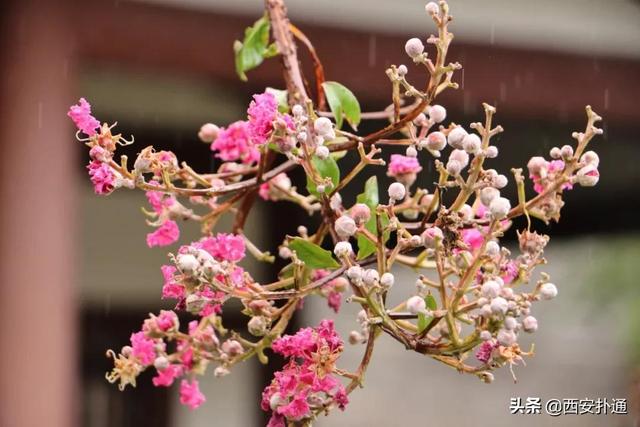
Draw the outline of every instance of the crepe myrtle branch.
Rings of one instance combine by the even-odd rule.
[[[325,81],[324,69],[310,40],[289,21],[283,0],[265,0],[266,15],[246,31],[244,42],[236,45],[236,63],[244,72],[255,65],[255,59],[279,54],[287,93],[270,90],[253,96],[246,118],[222,127],[207,123],[197,133],[221,163],[216,171],[197,172],[172,152],[143,147],[131,167],[126,156],[117,157],[117,146],[132,144],[93,117],[89,103],[83,99],[68,112],[78,129],[77,138],[89,147],[89,174],[96,193],[105,196],[120,188],[144,190],[149,206],[142,210],[152,231],[146,237],[148,247],[166,247],[180,241],[180,221],[200,222],[202,238],[175,247],[162,267],[162,297],[177,301],[175,309],[150,315],[118,353],[108,350],[115,366],[106,378],[122,387],[135,384],[141,371],[154,370],[153,384],[163,388],[180,381],[180,402],[194,409],[205,401],[197,380],[211,365],[215,376],[227,375],[236,364],[254,357],[267,364],[269,350],[286,358],[286,363],[262,394],[261,407],[272,414],[269,426],[310,425],[317,416],[348,405],[348,395],[363,384],[377,339],[383,332],[408,349],[491,383],[493,370],[506,365],[511,369],[533,352],[520,349],[522,335],[535,332],[539,325],[532,313],[534,303],[556,297],[557,288],[545,273],[535,275],[535,269],[546,262],[543,252],[550,238],[535,231],[533,220],[559,221],[564,191],[597,185],[599,157],[586,146],[602,131],[595,125],[602,119],[588,106],[586,130],[572,134],[577,144],[551,148],[548,159],[533,156],[525,167],[510,169],[518,199],[512,204],[500,191],[510,184],[508,177],[487,165],[500,153],[492,138],[504,129],[495,123],[497,109],[484,103],[484,120],[465,127],[447,119],[447,110],[434,102],[444,90],[457,88],[454,78],[461,64],[446,62],[453,35],[448,28],[452,20],[446,1],[428,3],[425,10],[438,31],[425,39],[433,49],[432,57],[419,37],[409,39],[404,47],[412,66],[393,64],[386,71],[391,86],[378,89],[392,96],[384,111],[361,113],[354,94],[338,83]],[[343,302],[357,305],[359,310],[347,342],[365,346],[360,364],[351,371],[339,366],[345,344],[329,315],[316,326],[304,328],[292,335],[283,334],[295,312],[312,296],[326,299],[329,308],[337,312]],[[258,221],[259,227],[274,227],[252,209],[259,203],[287,202],[298,206],[314,218],[314,227],[299,226],[293,235],[284,236],[276,250],[262,248],[245,230],[248,221]],[[308,94],[297,53],[296,38],[306,46],[313,60],[316,88],[315,105]],[[280,270],[271,283],[254,280],[243,261],[248,251],[258,262],[279,263]],[[246,330],[230,330],[225,327],[225,310],[234,302],[247,317]],[[344,120],[355,129],[361,120],[387,120],[389,124],[367,135],[339,128]],[[501,244],[501,237],[512,227],[518,227],[519,248],[513,253]],[[350,171],[341,170],[341,158],[350,151],[359,159]],[[381,191],[377,177],[382,166],[394,183]],[[305,181],[295,182],[286,174],[297,167],[304,171]],[[221,232],[219,225],[225,216],[233,216],[231,233]],[[390,308],[387,298],[392,292],[402,294],[401,303]],[[176,311],[187,311],[193,320],[181,327]],[[418,175],[432,161],[431,176],[418,182]],[[358,194],[355,202],[341,199],[349,190]],[[364,174],[367,179],[363,188],[355,185]],[[389,146],[405,153],[388,155]],[[524,215],[527,221],[521,228],[518,218]],[[323,111],[325,98],[331,111]]]

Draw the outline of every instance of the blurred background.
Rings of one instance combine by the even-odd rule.
[[[274,367],[262,367],[252,360],[221,380],[208,376],[201,383],[208,400],[197,412],[179,406],[176,389],[155,389],[145,374],[136,390],[118,391],[103,378],[110,365],[104,350],[121,347],[149,312],[170,306],[160,300],[161,276],[159,270],[168,250],[146,248],[144,237],[148,230],[139,208],[145,205],[144,195],[122,189],[105,199],[94,196],[84,168],[89,158],[65,112],[81,95],[89,99],[99,120],[118,123],[119,132],[137,138],[130,155],[148,145],[172,150],[199,171],[216,167],[207,146],[196,139],[198,127],[209,120],[222,126],[243,116],[251,95],[268,87],[283,88],[278,61],[273,58],[249,74],[249,83],[241,83],[234,72],[232,44],[262,12],[261,0],[5,0],[0,6],[1,80],[0,119],[0,426],[69,426],[264,426],[258,398]],[[560,290],[559,298],[534,308],[541,325],[535,337],[537,354],[516,370],[517,384],[504,369],[490,387],[404,349],[384,337],[376,348],[364,389],[353,393],[349,410],[318,421],[317,426],[469,425],[582,426],[632,426],[638,423],[640,339],[640,240],[638,214],[640,83],[640,2],[633,0],[450,1],[455,39],[449,57],[465,66],[456,79],[462,89],[445,93],[438,101],[447,107],[450,119],[463,124],[482,120],[482,101],[498,107],[497,121],[507,129],[497,142],[502,154],[492,166],[506,174],[512,166],[524,166],[531,155],[547,155],[550,146],[572,143],[571,131],[584,129],[586,103],[603,116],[605,133],[592,146],[601,157],[599,186],[568,192],[561,223],[536,228],[554,236],[548,250],[548,270]],[[434,29],[419,0],[288,0],[291,18],[312,40],[324,64],[328,80],[338,80],[354,91],[365,111],[381,109],[389,102],[390,89],[384,69],[391,64],[408,63],[403,47],[407,37],[427,37]],[[628,398],[630,416],[510,416],[509,397],[572,398]],[[287,205],[259,206],[248,221],[247,233],[271,247],[298,223],[312,221]],[[298,325],[313,324],[329,313],[324,301],[309,301],[294,322]],[[355,328],[355,307],[345,307],[337,319],[342,336]],[[346,368],[357,366],[361,349],[349,347],[341,360]],[[266,266],[247,266],[257,279],[273,273]],[[402,282],[413,288],[412,272],[400,270]],[[183,242],[196,236],[197,229],[185,227]],[[301,49],[302,62],[310,76],[309,56]],[[362,188],[355,182],[346,198],[352,198]],[[341,163],[347,169],[354,159],[345,158]],[[410,78],[423,77],[410,67]]]

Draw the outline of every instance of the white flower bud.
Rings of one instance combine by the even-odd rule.
[[[403,200],[406,194],[406,190],[404,185],[398,182],[393,182],[388,188],[388,194],[391,199],[397,201]]]
[[[353,250],[351,244],[348,242],[342,241],[344,242],[339,242],[335,245],[334,250],[334,254],[339,257],[348,257],[352,255],[353,254]]]
[[[508,178],[504,175],[500,174],[495,176],[492,180],[493,185],[497,188],[501,189],[507,186],[508,182]]]
[[[355,345],[363,342],[364,340],[364,336],[359,332],[354,330],[350,332],[348,340],[351,345]]]
[[[597,153],[593,151],[587,151],[581,156],[580,161],[586,165],[590,165],[596,168],[599,166],[599,157]]]
[[[439,9],[440,11],[438,4],[434,2],[430,2],[426,4],[425,9],[427,13],[428,14],[432,16],[439,14]]]
[[[480,310],[480,315],[484,317],[488,317],[491,316],[492,312],[491,306],[488,304],[486,304],[482,306]]]
[[[414,296],[409,298],[406,302],[406,307],[409,312],[413,314],[426,313],[426,303],[424,299],[419,296]]]
[[[494,241],[489,241],[486,246],[486,254],[491,257],[496,257],[500,252],[500,247],[498,243]]]
[[[504,298],[500,297],[496,297],[491,300],[490,307],[491,305],[491,311],[495,314],[504,314],[507,312],[508,308],[508,303]]]
[[[198,137],[202,142],[209,143],[213,142],[217,138],[219,131],[219,127],[214,124],[210,123],[205,123],[200,129],[198,133]]]
[[[485,151],[485,156],[488,158],[495,158],[498,156],[499,152],[497,147],[495,146],[489,146]]]
[[[262,316],[253,316],[249,321],[247,325],[249,333],[255,336],[264,336],[267,331],[267,323],[266,319]]]
[[[599,179],[599,173],[598,169],[594,166],[589,164],[579,169],[576,175],[577,181],[581,186],[588,187],[594,186],[598,183]]]
[[[527,166],[528,170],[531,175],[540,175],[544,169],[545,171],[547,167],[547,161],[542,157],[538,156],[534,156],[528,161]]]
[[[480,339],[484,341],[488,341],[492,339],[492,334],[488,330],[484,330],[480,332]]]
[[[337,234],[342,238],[347,238],[354,235],[358,228],[354,220],[349,216],[345,214],[341,216],[336,220],[334,224],[334,228]]]
[[[339,210],[342,205],[342,201],[341,197],[339,193],[335,193],[330,199],[330,203],[329,203],[332,210],[337,211],[335,210]]]
[[[315,155],[319,158],[323,160],[329,157],[330,153],[329,148],[325,146],[321,145],[317,147],[315,151]]]
[[[378,271],[374,269],[368,269],[364,271],[363,278],[363,282],[367,285],[371,286],[377,283],[378,282],[380,277]]]
[[[446,117],[446,110],[443,106],[439,105],[434,105],[430,107],[429,107],[427,111],[428,114],[431,119],[436,123],[440,123],[444,121]]]
[[[317,185],[316,190],[319,194],[321,194],[325,193],[326,189],[326,186],[323,184],[319,184],[321,185]]]
[[[427,137],[427,141],[426,145],[429,150],[439,151],[445,148],[446,144],[447,144],[447,140],[445,136],[442,132],[437,131],[430,133]]]
[[[432,226],[424,231],[421,236],[423,244],[427,248],[436,248],[436,243],[439,239],[441,241],[444,237],[442,230],[436,226]]]
[[[179,254],[176,259],[177,265],[181,272],[190,275],[194,273],[200,266],[200,263],[194,255],[188,254]]]
[[[424,125],[427,121],[426,115],[424,113],[420,113],[413,121],[414,124],[418,126],[420,126]]]
[[[508,287],[503,287],[500,294],[502,297],[508,300],[509,300],[513,299],[514,295],[514,292],[512,288]]]
[[[462,143],[464,139],[468,133],[463,127],[459,126],[452,129],[449,133],[447,138],[449,145],[455,148],[459,149],[463,148]]]
[[[405,46],[405,50],[408,56],[412,58],[415,58],[424,52],[424,45],[422,41],[418,38],[411,38],[406,42]]]
[[[522,322],[524,331],[530,333],[531,333],[535,332],[538,328],[538,322],[536,318],[532,316],[528,316],[524,318]]]
[[[504,346],[509,347],[516,343],[517,339],[517,338],[516,334],[512,331],[511,330],[501,329],[498,333],[496,338],[499,343]]]
[[[491,280],[489,280],[482,285],[481,289],[482,295],[486,297],[487,298],[492,299],[498,297],[501,287],[499,283],[495,281]]]
[[[462,142],[463,148],[466,152],[470,154],[474,154],[474,155],[479,153],[481,148],[481,139],[477,134],[473,133],[465,136]]]
[[[497,198],[500,197],[500,191],[495,188],[491,187],[486,187],[481,190],[480,194],[480,198],[481,202],[484,206],[489,207],[492,201]]]
[[[371,210],[366,204],[362,203],[357,203],[351,208],[350,213],[351,216],[357,224],[366,223],[371,217]]]
[[[297,117],[302,116],[305,112],[305,110],[303,106],[299,104],[297,104],[292,107],[292,114]]]
[[[488,299],[484,297],[479,297],[476,302],[478,307],[479,305],[480,307],[486,304],[488,304],[489,300]]]
[[[222,366],[219,366],[214,369],[214,376],[218,378],[223,377],[229,374],[231,372],[226,367]]]
[[[400,77],[401,77],[405,76],[408,72],[408,71],[407,67],[403,64],[402,63],[399,67],[398,65],[397,72]]]
[[[455,149],[450,153],[449,160],[455,160],[459,162],[462,168],[466,167],[468,165],[469,161],[469,155],[463,150],[459,149]]]
[[[355,282],[362,280],[363,273],[363,269],[359,266],[356,265],[351,267],[347,270],[346,274],[348,278]]]
[[[327,118],[325,117],[320,117],[315,120],[314,125],[314,130],[321,136],[325,136],[329,134],[333,131],[333,125],[331,121]]]
[[[462,216],[463,219],[467,221],[471,220],[474,218],[474,214],[473,209],[470,205],[466,204],[464,204],[460,209],[459,211]]]
[[[550,151],[550,157],[554,159],[558,159],[561,157],[561,153],[560,148],[556,147],[553,147]]]
[[[518,326],[518,322],[517,321],[514,317],[510,316],[506,316],[504,320],[504,327],[509,330],[514,330]]]
[[[308,235],[308,231],[307,227],[301,225],[297,227],[297,232],[300,236],[304,236]]]
[[[166,357],[162,356],[158,356],[154,361],[154,367],[158,370],[162,370],[166,369],[169,365],[170,364],[169,360]]]
[[[463,167],[459,161],[450,159],[447,163],[446,166],[447,173],[453,176],[458,176],[460,173]]]
[[[505,218],[510,211],[511,207],[509,200],[503,197],[497,197],[490,203],[489,208],[490,213],[492,218],[499,220]]]
[[[288,247],[284,246],[280,246],[279,249],[279,254],[280,258],[287,259],[291,258],[292,254],[292,252]]]
[[[558,293],[557,287],[552,283],[544,283],[540,288],[540,294],[542,298],[546,300],[550,300],[556,297]]]
[[[394,275],[392,273],[386,272],[380,278],[380,283],[384,288],[388,289],[392,287],[394,285],[395,279]]]
[[[368,325],[368,316],[365,310],[363,309],[364,310],[360,310],[357,315],[357,321],[361,326],[365,326]]]
[[[406,156],[411,157],[417,157],[418,154],[416,149],[414,145],[411,145],[407,147],[406,152]]]
[[[564,159],[569,159],[573,157],[574,152],[573,147],[572,147],[569,145],[564,145],[560,150],[561,157]]]

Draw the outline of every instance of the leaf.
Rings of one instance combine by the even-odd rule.
[[[340,178],[340,171],[335,159],[330,156],[326,159],[323,160],[314,155],[311,160],[313,165],[322,178],[330,178],[334,188],[339,184]],[[309,193],[318,197],[319,197],[316,187],[316,183],[307,175],[307,189]]]
[[[361,119],[361,109],[358,101],[352,92],[347,88],[341,84],[333,81],[326,81],[321,85],[324,91],[331,110],[334,114],[337,128],[341,129],[344,117],[355,131]]]
[[[313,269],[316,268],[338,268],[340,265],[333,257],[330,251],[328,251],[319,246],[300,237],[296,237],[289,241],[289,248],[294,251],[295,251],[298,258],[305,263],[305,267]]]
[[[418,316],[417,329],[418,327],[418,334],[423,332],[432,320],[434,318],[431,316],[427,316],[423,313],[419,313]],[[437,303],[434,297],[429,294],[424,298],[425,300],[426,306],[429,310],[433,311],[437,309]]]
[[[376,208],[379,203],[379,192],[378,188],[377,177],[374,175],[369,178],[365,183],[364,192],[357,196],[357,203],[364,203],[371,209],[371,217],[365,225],[365,228],[374,235],[377,235],[376,214]],[[376,246],[368,239],[362,235],[357,235],[358,250],[357,259],[363,259],[370,255],[376,251]],[[389,223],[388,214],[384,213],[381,216],[381,224],[383,228]],[[386,243],[389,237],[389,233],[385,232],[382,240]]]
[[[289,112],[288,98],[288,94],[286,90],[277,89],[269,87],[267,87],[266,92],[273,94],[278,104],[278,111],[283,114]]]
[[[237,40],[234,44],[235,62],[236,72],[242,81],[247,81],[246,72],[259,66],[265,58],[269,58],[278,54],[277,48],[275,44],[269,44],[269,38],[270,24],[266,14],[256,21],[253,26],[246,28],[243,42]]]

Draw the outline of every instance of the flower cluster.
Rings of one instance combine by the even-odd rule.
[[[335,376],[336,363],[343,349],[343,342],[335,332],[332,320],[323,320],[317,328],[303,328],[294,335],[286,335],[273,342],[272,349],[276,352],[290,359],[281,371],[275,373],[274,381],[262,391],[262,410],[273,412],[268,425],[272,427],[285,427],[285,421],[297,421],[311,417],[312,413],[323,410],[329,403],[335,403],[340,409],[344,409],[349,400],[343,386]]]
[[[586,147],[602,130],[595,125],[601,118],[587,106],[587,128],[573,134],[576,144],[551,148],[548,158],[534,157],[527,163],[528,175],[513,167],[509,177],[489,165],[500,154],[492,139],[504,129],[494,124],[496,108],[484,103],[484,121],[463,125],[449,120],[446,108],[434,101],[441,92],[459,86],[452,80],[462,65],[445,60],[451,41],[449,7],[445,1],[427,3],[426,13],[438,29],[425,43],[435,46],[435,58],[430,58],[422,38],[410,38],[404,48],[412,64],[427,76],[424,86],[410,83],[408,65],[391,65],[386,71],[392,87],[392,105],[383,111],[362,115],[354,95],[336,82],[325,82],[318,72],[316,86],[327,92],[311,100],[297,66],[296,50],[282,52],[289,105],[279,105],[272,91],[254,95],[244,119],[222,127],[207,122],[197,133],[221,163],[214,173],[197,173],[171,152],[143,147],[130,170],[125,155],[114,161],[116,146],[130,143],[93,118],[88,102],[83,99],[68,112],[79,130],[78,138],[89,147],[89,175],[97,194],[106,195],[122,187],[145,190],[150,209],[144,210],[148,224],[156,229],[146,237],[149,247],[170,245],[180,240],[179,220],[198,221],[204,237],[178,247],[162,268],[162,298],[176,300],[175,310],[150,316],[118,354],[108,351],[115,365],[107,380],[133,386],[142,370],[156,369],[153,385],[167,387],[180,380],[180,401],[193,409],[205,402],[196,378],[213,362],[215,376],[227,375],[237,363],[254,357],[267,364],[270,350],[288,359],[262,394],[262,409],[271,412],[271,427],[307,422],[335,407],[345,408],[348,394],[361,385],[377,338],[384,332],[405,347],[489,383],[494,379],[492,371],[503,366],[513,367],[533,352],[521,349],[522,338],[538,329],[534,303],[553,299],[559,291],[548,275],[534,272],[542,264],[549,237],[535,231],[533,219],[559,221],[564,192],[577,187],[591,187],[599,181],[599,156]],[[259,283],[239,264],[249,255],[262,262],[275,262],[276,256],[259,248],[243,230],[251,209],[256,203],[291,202],[316,218],[312,229],[302,226],[278,243],[277,256],[285,266],[271,283]],[[360,307],[348,342],[365,346],[360,364],[352,371],[335,368],[344,346],[330,319],[322,320],[318,326],[282,336],[294,314],[309,296],[322,296],[336,313],[344,302]],[[242,307],[248,334],[225,329],[224,305],[231,300]],[[343,120],[355,128],[364,117],[387,118],[390,124],[369,134],[359,135],[341,129]],[[512,252],[500,242],[503,234],[516,227],[520,247]],[[417,272],[414,286],[394,286],[403,267]],[[352,152],[358,162],[348,171],[340,171],[340,159]],[[222,216],[234,216],[231,233],[216,232]],[[348,193],[365,171],[371,173],[354,200]],[[281,1],[266,2],[269,16],[285,14]],[[182,332],[176,311],[183,311],[194,318]],[[287,173],[296,168],[304,170],[305,182],[294,183]],[[380,166],[394,182],[379,190]],[[274,28],[274,37],[292,37],[289,26]],[[382,146],[404,147],[404,153],[387,155]],[[401,293],[400,304],[388,307],[390,293]],[[505,197],[507,185],[516,189],[517,201]],[[418,181],[418,173],[434,175]],[[285,47],[293,40],[278,40]],[[325,95],[331,110],[324,109]],[[430,189],[421,186],[436,181]]]

